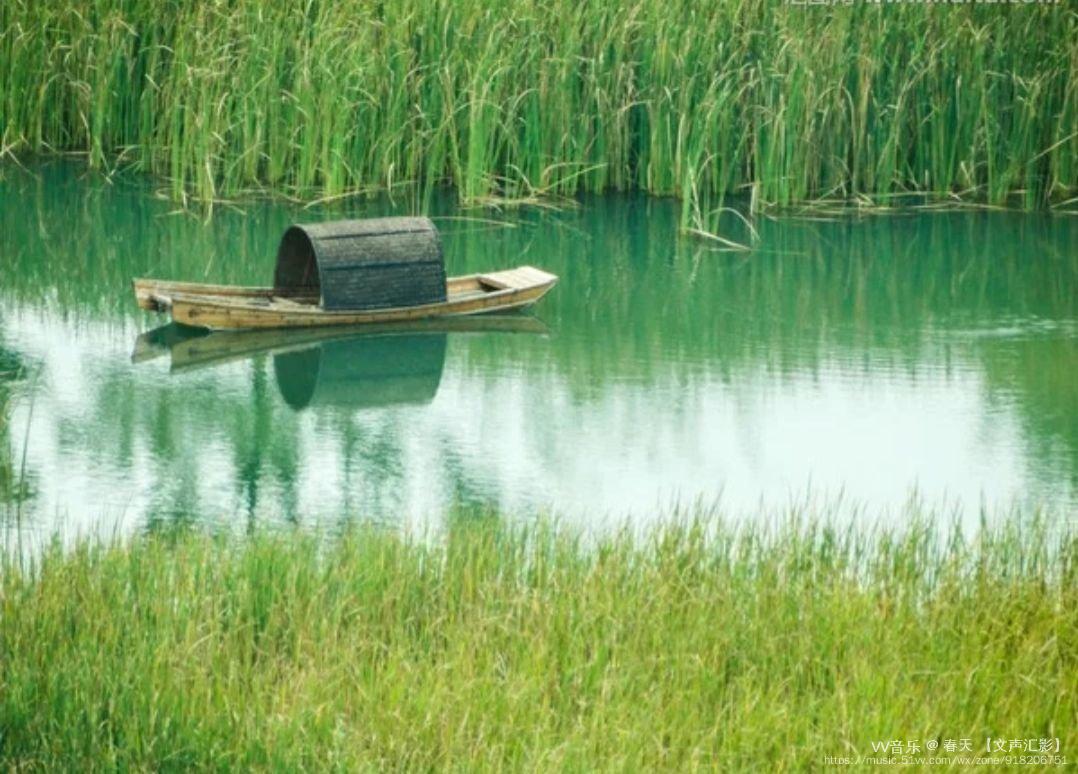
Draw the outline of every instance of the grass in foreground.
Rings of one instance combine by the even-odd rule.
[[[1065,753],[1078,717],[1074,678],[1078,669],[1078,539],[1012,523],[967,539],[915,526],[874,536],[793,521],[773,530],[706,526],[702,520],[635,537],[623,534],[590,545],[551,530],[464,524],[432,543],[361,528],[329,543],[298,535],[262,536],[243,541],[197,534],[143,538],[121,546],[82,545],[71,551],[50,548],[30,568],[4,567],[0,583],[0,768],[276,769],[377,768],[680,769],[698,767],[817,768],[825,755],[870,754],[873,740],[1008,737],[1061,737]]]

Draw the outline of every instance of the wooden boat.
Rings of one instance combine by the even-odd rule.
[[[173,320],[180,324],[217,330],[238,329],[370,324],[519,310],[534,304],[553,287],[557,280],[556,276],[529,266],[523,266],[513,270],[448,278],[446,301],[412,306],[353,311],[326,310],[319,305],[317,297],[290,293],[279,288],[228,286],[141,279],[133,280],[138,305],[146,310],[170,313]]]
[[[373,324],[518,310],[536,303],[556,284],[557,276],[530,266],[450,278],[445,277],[440,240],[432,222],[426,218],[386,218],[293,226],[283,235],[273,287],[244,287],[144,279],[134,279],[135,298],[142,309],[169,313],[176,323],[215,330]]]

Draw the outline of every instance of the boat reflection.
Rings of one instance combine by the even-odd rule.
[[[278,390],[287,404],[297,410],[313,405],[353,408],[429,403],[437,392],[444,366],[449,333],[513,333],[547,335],[550,330],[535,316],[514,314],[436,319],[346,329],[330,328],[293,330],[209,331],[170,324],[142,333],[136,340],[132,361],[138,363],[169,354],[171,373],[184,372],[270,354]]]
[[[440,383],[445,359],[447,333],[435,333],[382,336],[363,335],[343,340],[329,340],[313,346],[273,353],[273,367],[278,388],[286,403],[297,410],[313,404],[353,409],[392,405],[425,404],[433,400]]]

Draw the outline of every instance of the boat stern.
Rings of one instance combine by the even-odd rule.
[[[147,311],[160,312],[168,312],[171,307],[171,299],[160,291],[157,283],[151,280],[139,279],[133,279],[133,288],[137,304],[141,308]]]

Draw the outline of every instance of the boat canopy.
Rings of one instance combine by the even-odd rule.
[[[284,296],[317,296],[321,307],[328,310],[361,310],[414,306],[443,302],[447,300],[446,277],[440,239],[434,223],[427,217],[391,217],[293,225],[283,234],[278,251],[274,283],[275,291]]]

